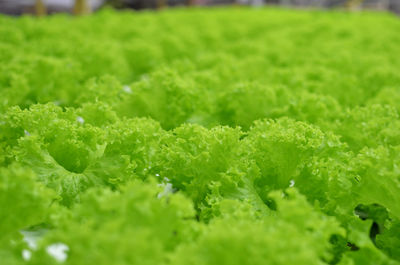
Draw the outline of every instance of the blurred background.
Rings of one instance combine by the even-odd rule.
[[[169,6],[197,6],[226,5],[248,5],[252,6],[271,5],[282,5],[291,7],[302,8],[314,7],[323,8],[344,8],[354,10],[367,9],[388,10],[400,14],[400,0],[0,0],[0,12],[6,14],[14,15],[29,14],[45,15],[60,12],[68,12],[78,14],[90,13],[104,6],[111,6],[120,9],[128,8],[140,10],[141,9],[158,9],[165,8]]]

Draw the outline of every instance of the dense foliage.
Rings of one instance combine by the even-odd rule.
[[[18,18],[0,17],[0,263],[7,265],[48,265],[63,262],[68,265],[180,264],[184,265],[285,264],[307,265],[340,264],[400,264],[400,19],[388,14],[250,9],[179,10],[156,12],[117,12],[106,10],[91,16],[78,18],[62,15],[43,18],[22,17]]]

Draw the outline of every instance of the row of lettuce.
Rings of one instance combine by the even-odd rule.
[[[7,264],[58,264],[57,259],[49,255],[48,246],[62,243],[68,247],[65,264],[338,264],[400,264],[400,153],[399,84],[400,48],[398,31],[400,21],[386,14],[349,14],[338,12],[234,9],[170,11],[158,13],[119,13],[104,11],[92,16],[79,18],[56,16],[38,20],[27,17],[15,19],[0,17],[0,47],[0,139],[0,258]],[[21,231],[45,231],[35,247],[25,245]]]

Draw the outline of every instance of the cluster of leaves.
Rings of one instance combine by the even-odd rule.
[[[10,265],[101,264],[180,264],[185,265],[238,264],[395,265],[400,263],[400,57],[400,20],[387,14],[281,10],[275,9],[200,9],[134,13],[104,10],[92,16],[77,18],[59,15],[39,19],[28,17],[14,18],[0,17],[0,254],[0,263]],[[27,234],[40,233],[35,244]],[[54,255],[54,249],[61,246],[65,253]]]

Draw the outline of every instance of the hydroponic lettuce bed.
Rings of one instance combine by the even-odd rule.
[[[400,264],[400,39],[400,19],[388,14],[282,10],[274,9],[195,9],[137,13],[106,10],[91,16],[79,18],[61,15],[44,18],[0,18],[0,264],[130,265],[163,264],[179,265],[266,264],[289,265],[336,264]]]

